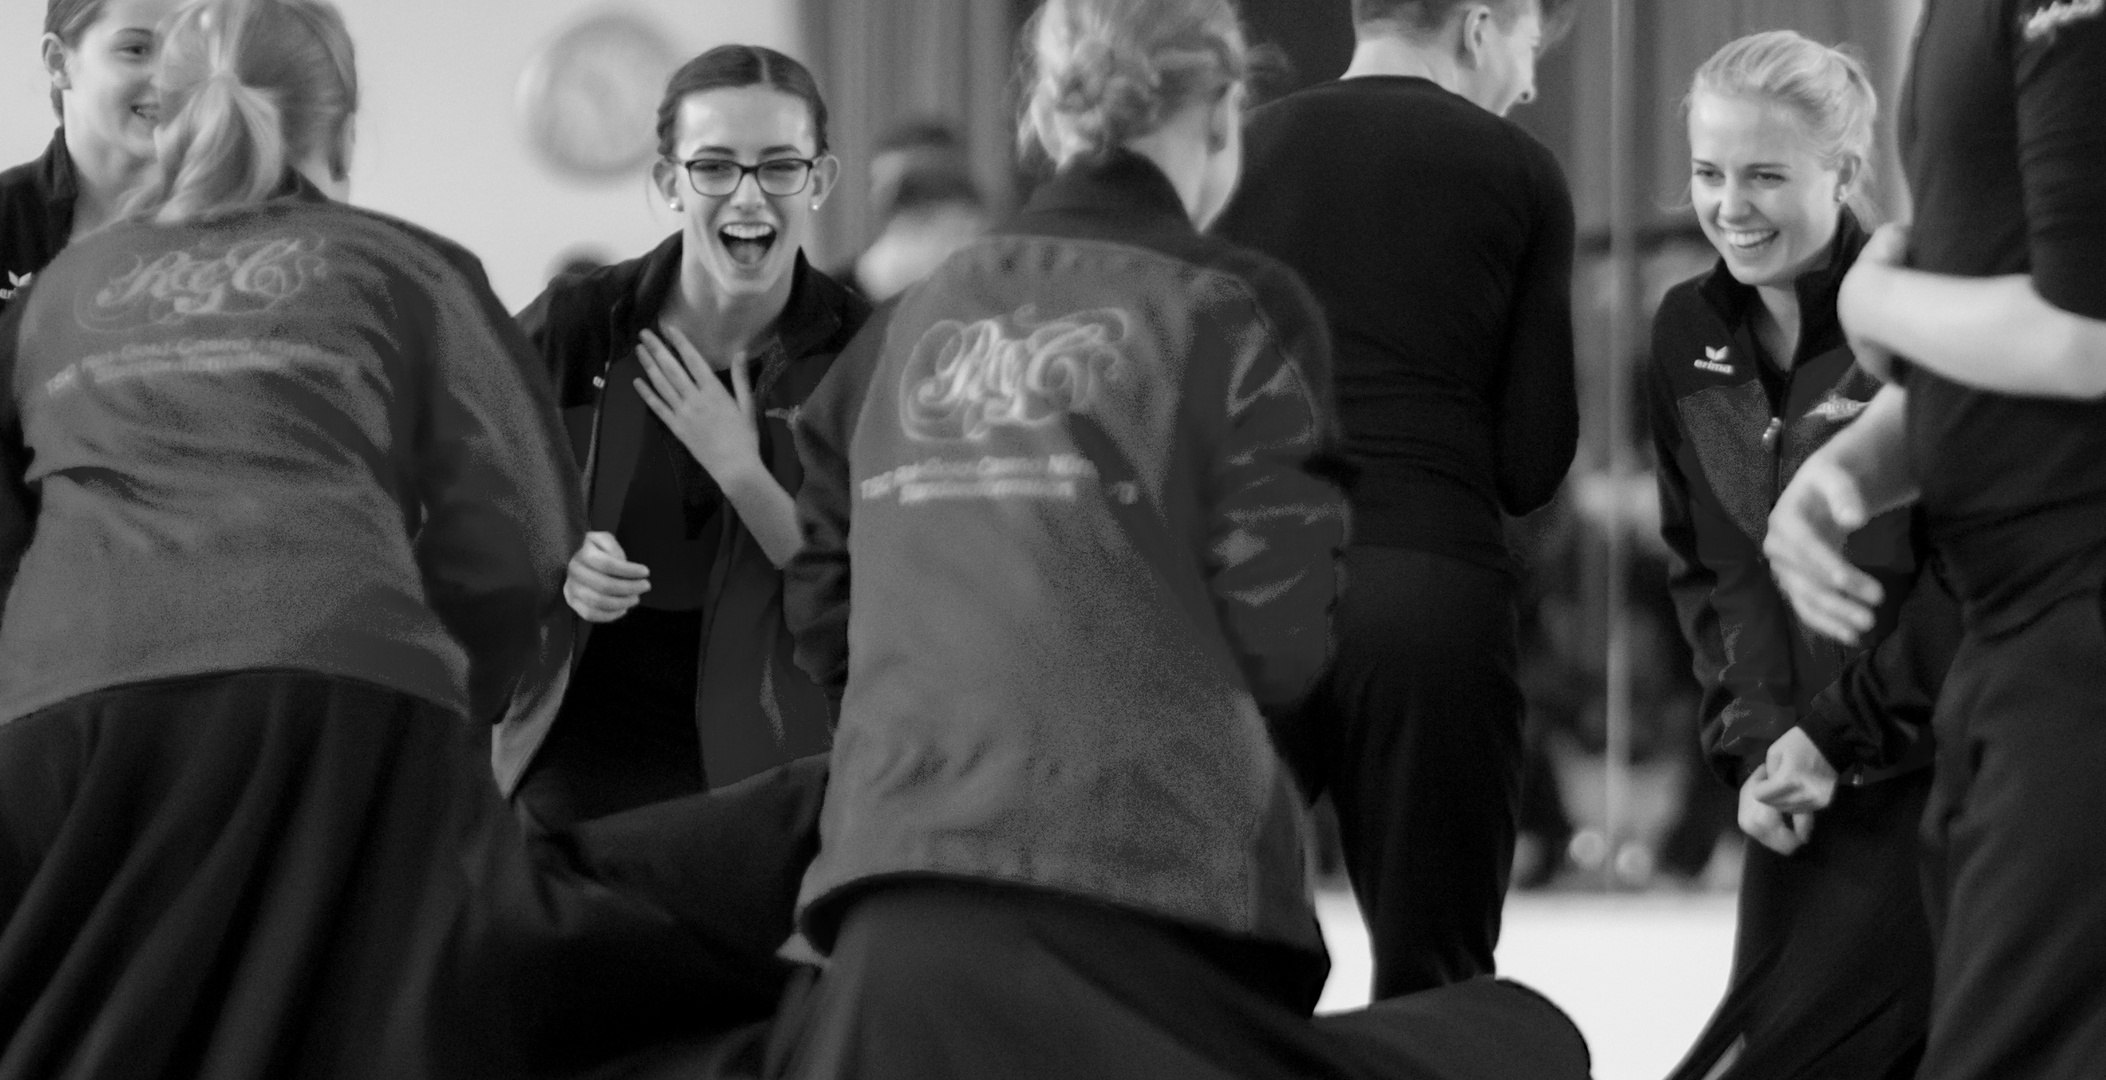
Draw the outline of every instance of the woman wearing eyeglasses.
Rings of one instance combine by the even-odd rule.
[[[519,318],[553,375],[586,485],[591,531],[569,565],[564,595],[577,620],[551,629],[544,644],[543,671],[499,730],[495,750],[499,783],[545,822],[572,822],[727,784],[828,747],[831,705],[794,663],[780,614],[781,566],[800,545],[793,495],[802,477],[788,424],[868,314],[868,306],[808,264],[802,249],[840,168],[827,151],[825,105],[808,70],[789,56],[758,46],[725,45],[692,59],[672,77],[659,109],[655,189],[683,221],[680,231],[640,258],[554,282]]]

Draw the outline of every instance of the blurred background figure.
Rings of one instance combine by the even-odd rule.
[[[878,141],[869,167],[870,197],[880,233],[858,257],[835,274],[837,280],[873,303],[883,302],[917,282],[960,247],[984,233],[989,225],[988,209],[970,170],[970,162],[955,128],[941,121],[921,118],[893,129]]]

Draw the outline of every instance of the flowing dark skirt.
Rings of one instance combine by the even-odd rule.
[[[885,886],[852,903],[828,968],[807,993],[792,994],[775,1033],[769,1075],[804,1080],[1162,1080],[1584,1080],[1589,1066],[1585,1043],[1562,1011],[1528,990],[1486,977],[1385,1001],[1356,1013],[1311,1019],[1303,962],[1265,944],[1235,941],[1106,906],[1022,888],[929,882]]]
[[[1924,1053],[1932,989],[1933,948],[1923,900],[1918,830],[1932,782],[1929,769],[1863,787],[1839,789],[1835,803],[1817,816],[1811,843],[1786,857],[1750,842],[1743,876],[1733,970],[1723,1002],[1670,1080],[1759,1077],[1765,1080],[1908,1080]]]
[[[603,832],[528,842],[488,774],[488,731],[428,702],[368,684],[295,672],[253,672],[144,683],[85,695],[0,727],[0,1080],[127,1077],[282,1080],[648,1073],[627,1063],[640,1052],[706,1057],[713,1033],[771,1012],[788,971],[769,954],[786,933],[790,893],[807,852],[787,843],[727,850],[723,866],[686,851],[676,868],[656,856],[683,829],[705,844],[718,824],[707,814],[611,821]],[[761,799],[780,837],[804,828],[818,787],[770,777]],[[747,921],[706,939],[692,929],[724,916]],[[753,889],[721,893],[738,870]]]

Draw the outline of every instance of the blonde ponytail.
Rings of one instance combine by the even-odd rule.
[[[346,131],[357,100],[349,39],[339,15],[325,0],[191,0],[172,18],[161,50],[162,120],[156,134],[157,162],[149,180],[127,207],[128,216],[168,224],[210,217],[263,202],[286,185],[294,168],[321,152],[335,172],[345,167]]]

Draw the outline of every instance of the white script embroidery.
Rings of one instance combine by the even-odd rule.
[[[1056,454],[1045,458],[983,457],[976,460],[932,459],[895,468],[860,482],[862,498],[873,501],[897,497],[901,505],[909,506],[928,501],[967,498],[1033,498],[1072,501],[1077,497],[1080,483],[1097,479],[1098,471],[1091,462],[1077,454]]]
[[[47,396],[55,399],[86,385],[105,386],[129,380],[175,375],[231,375],[255,372],[286,373],[296,368],[325,369],[348,375],[357,369],[353,360],[303,343],[244,339],[184,340],[173,342],[127,344],[119,350],[92,355],[62,368],[44,383]]]
[[[194,317],[254,315],[265,312],[300,294],[311,280],[326,274],[327,264],[319,254],[323,241],[318,237],[280,236],[240,242],[229,247],[166,252],[150,261],[135,257],[133,267],[113,277],[101,290],[83,297],[77,314],[83,327],[94,330],[113,330],[149,324],[174,327]]]
[[[2052,36],[2057,30],[2085,19],[2098,17],[2106,13],[2106,0],[2058,0],[2034,12],[2026,20],[2023,33],[2027,41],[2035,41]]]
[[[1055,423],[1062,414],[1088,412],[1105,383],[1116,383],[1123,375],[1126,360],[1118,347],[1129,334],[1130,316],[1115,308],[1092,309],[1040,322],[1032,305],[1026,305],[1011,314],[965,323],[954,320],[939,321],[922,336],[909,359],[900,388],[900,416],[904,433],[920,442],[983,441],[997,428],[1041,428]]]

